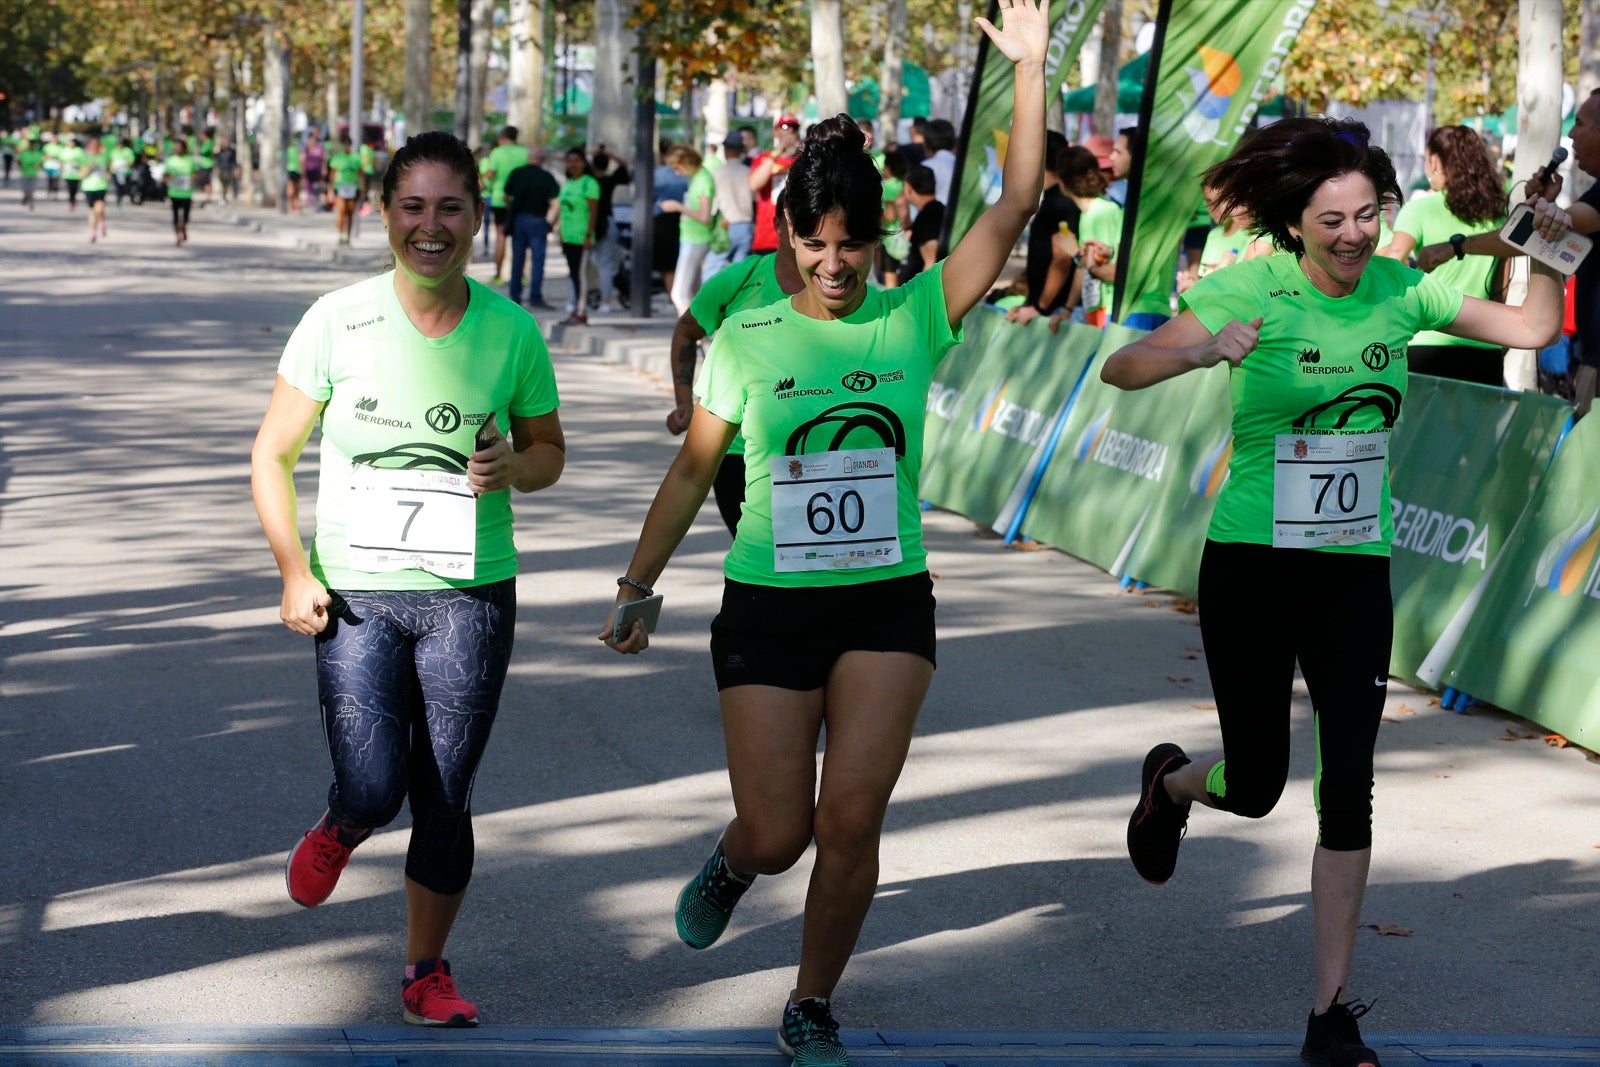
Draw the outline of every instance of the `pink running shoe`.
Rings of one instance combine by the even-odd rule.
[[[402,987],[403,1013],[404,1021],[414,1025],[448,1027],[470,1027],[479,1024],[476,1006],[461,997],[452,978],[448,962],[442,958],[435,960],[419,960],[414,968],[415,978],[404,980]]]
[[[325,901],[331,894],[354,849],[371,834],[370,828],[354,836],[331,821],[327,812],[312,828],[307,830],[290,854],[286,868],[286,881],[289,895],[297,903],[305,907],[314,907]]]

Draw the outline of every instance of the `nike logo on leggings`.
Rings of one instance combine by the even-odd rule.
[[[1387,678],[1380,676],[1375,679],[1375,686],[1383,687],[1387,685]]]

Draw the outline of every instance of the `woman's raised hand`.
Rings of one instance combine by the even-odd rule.
[[[986,17],[978,16],[974,20],[1006,58],[1015,63],[1031,62],[1044,63],[1049,40],[1048,0],[998,0],[1002,26],[999,30]]]

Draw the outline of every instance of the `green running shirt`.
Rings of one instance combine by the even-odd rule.
[[[689,312],[709,336],[714,334],[728,317],[739,312],[778,302],[787,298],[776,277],[774,253],[764,253],[726,266],[707,279],[691,301]],[[746,449],[742,432],[737,434],[727,450],[729,454],[742,455]]]
[[[1113,263],[1121,239],[1124,221],[1124,209],[1106,197],[1099,197],[1081,212],[1079,226],[1079,241],[1095,240],[1110,246],[1113,251]],[[1114,304],[1115,287],[1113,283],[1092,279],[1098,283],[1098,297],[1092,304],[1087,295],[1083,300],[1085,313],[1102,308],[1109,310]]]
[[[193,198],[195,181],[196,163],[193,156],[171,156],[163,161],[164,179],[167,185],[169,199],[188,200]]]
[[[505,433],[511,416],[536,417],[555,410],[559,402],[550,356],[533,318],[507,298],[469,278],[470,306],[455,330],[442,338],[426,338],[410,323],[395,293],[393,270],[323,296],[305,314],[286,345],[277,372],[294,388],[323,404],[315,535],[309,559],[314,576],[331,588],[347,590],[408,590],[474,586],[515,576],[517,565],[509,490],[486,494],[476,500],[476,569],[472,579],[449,579],[418,569],[373,573],[347,567],[348,474],[357,462],[385,469],[464,471],[479,427],[492,412]]]
[[[562,187],[558,197],[559,209],[559,240],[566,244],[582,244],[588,237],[590,224],[589,211],[591,204],[597,213],[601,191],[597,179],[590,175],[585,174],[567,180]]]
[[[1276,435],[1295,433],[1360,433],[1391,429],[1400,411],[1408,378],[1407,347],[1418,330],[1445,327],[1457,317],[1464,297],[1431,276],[1384,257],[1372,257],[1353,294],[1338,299],[1321,293],[1306,278],[1295,255],[1277,254],[1240,263],[1202,278],[1179,299],[1213,335],[1231,321],[1249,322],[1263,316],[1258,347],[1230,372],[1234,440],[1229,476],[1219,494],[1207,537],[1217,541],[1272,544]],[[1388,555],[1393,532],[1388,473],[1385,463],[1379,506],[1380,538],[1359,545],[1325,546],[1316,550]]]
[[[746,440],[746,494],[738,529],[723,569],[727,578],[751,584],[787,587],[839,586],[915,574],[926,569],[918,491],[928,390],[935,367],[962,335],[948,324],[940,262],[904,286],[891,290],[869,289],[863,305],[843,320],[817,320],[794,311],[790,300],[735,314],[718,331],[695,388],[703,406],[717,417],[741,426]],[[771,458],[884,447],[895,449],[894,495],[901,561],[892,565],[778,572],[774,559]]]
[[[489,205],[494,208],[501,208],[505,206],[504,196],[505,184],[511,172],[529,162],[529,151],[526,146],[515,144],[505,144],[494,147],[486,157],[488,170],[493,170],[494,175],[489,193]]]
[[[1445,242],[1456,232],[1469,236],[1498,229],[1501,221],[1473,224],[1463,223],[1448,210],[1443,190],[1427,193],[1408,201],[1399,208],[1393,232],[1410,234],[1418,247]],[[1445,284],[1469,296],[1487,299],[1498,261],[1495,257],[1470,255],[1459,260],[1451,258],[1429,273]],[[1466,346],[1484,348],[1500,347],[1426,330],[1413,339],[1413,344],[1421,346]]]

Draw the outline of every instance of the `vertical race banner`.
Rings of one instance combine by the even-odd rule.
[[[979,31],[980,42],[971,92],[959,136],[955,176],[946,210],[945,233],[941,235],[941,256],[957,243],[983,210],[998,199],[1014,106],[1012,97],[1013,65],[1002,56],[993,55],[988,36]],[[1046,57],[1046,101],[1058,98],[1066,76],[1096,20],[1105,0],[1051,0],[1049,7],[1051,38]],[[997,0],[990,0],[988,18],[998,26],[1001,21]]]
[[[1201,199],[1199,176],[1206,168],[1222,160],[1247,130],[1317,0],[1162,0],[1157,18],[1158,29],[1140,114],[1140,125],[1146,132],[1145,151],[1130,173],[1123,235],[1117,258],[1115,321],[1124,322],[1132,314],[1170,315],[1170,300],[1181,237]]]

